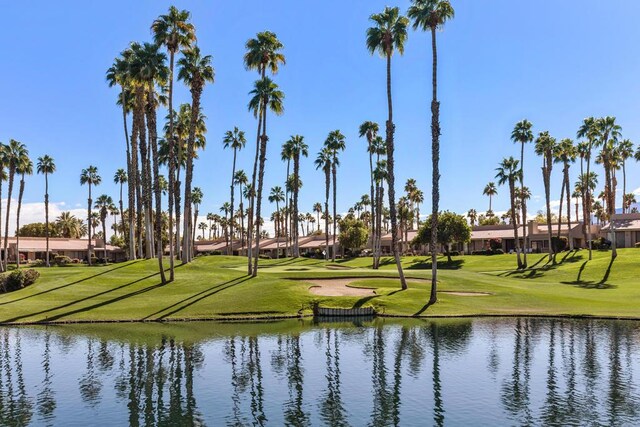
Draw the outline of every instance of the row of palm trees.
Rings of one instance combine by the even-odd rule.
[[[611,220],[616,211],[617,172],[622,170],[622,214],[631,211],[631,206],[635,201],[634,193],[627,193],[626,180],[626,161],[633,158],[640,162],[640,147],[634,151],[634,145],[630,140],[622,138],[620,126],[612,116],[598,118],[590,117],[584,119],[575,136],[583,141],[576,143],[568,137],[559,141],[547,131],[542,131],[535,138],[532,130],[533,126],[527,119],[516,124],[511,135],[512,141],[521,145],[520,161],[509,156],[498,165],[496,177],[499,185],[508,184],[510,203],[509,217],[514,229],[518,268],[527,268],[526,251],[521,251],[518,233],[520,229],[525,233],[522,237],[525,248],[528,247],[526,232],[526,227],[518,227],[518,224],[527,224],[527,201],[532,196],[529,190],[524,184],[524,146],[528,143],[534,143],[535,152],[542,160],[542,176],[545,195],[545,216],[548,233],[549,261],[555,262],[556,246],[553,241],[552,218],[557,216],[558,224],[556,238],[560,238],[561,221],[566,218],[568,228],[571,229],[571,198],[576,200],[575,220],[578,221],[578,200],[581,200],[582,210],[584,242],[589,251],[589,259],[592,259],[591,223],[594,211],[599,221],[610,223],[609,231],[612,249],[612,261],[617,257],[615,230],[615,222]],[[562,167],[562,177],[558,215],[551,213],[551,183],[554,163]],[[596,157],[594,162],[602,166],[604,174],[604,189],[600,195],[601,203],[594,200],[593,193],[598,182],[598,176],[592,169],[592,157]],[[489,196],[489,209],[485,215],[493,217],[492,198],[498,194],[497,186],[493,181],[485,186],[483,194]],[[579,159],[580,169],[577,181],[571,190],[570,167]],[[471,210],[467,213],[474,223],[477,216],[476,210]],[[573,240],[569,239],[569,248],[573,250]],[[566,215],[563,215],[563,206],[566,202]]]

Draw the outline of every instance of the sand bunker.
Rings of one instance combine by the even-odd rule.
[[[349,284],[360,279],[312,279],[304,281],[314,285],[309,288],[309,292],[315,295],[324,296],[367,296],[376,295],[374,289],[348,287]]]
[[[439,293],[458,296],[467,296],[471,297],[480,296],[488,296],[492,295],[490,293],[482,292],[473,292],[453,291],[438,291],[438,294]]]

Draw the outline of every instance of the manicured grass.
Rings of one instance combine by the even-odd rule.
[[[335,263],[306,259],[286,259],[261,261],[260,277],[251,279],[245,275],[246,259],[220,256],[203,257],[176,269],[176,282],[160,286],[156,260],[151,260],[92,267],[83,266],[40,268],[41,277],[36,284],[23,290],[0,296],[0,323],[15,323],[55,321],[127,321],[262,318],[309,315],[313,303],[334,307],[351,307],[372,306],[382,314],[404,316],[523,315],[583,315],[640,318],[640,249],[622,249],[614,264],[610,265],[610,252],[594,252],[594,259],[588,262],[586,250],[558,255],[558,265],[548,264],[546,255],[529,255],[530,269],[514,272],[515,255],[453,257],[453,263],[439,262],[439,303],[430,307],[425,306],[430,286],[430,263],[426,257],[405,257],[403,262],[409,282],[409,290],[400,291],[395,266],[390,259],[383,259],[382,269],[375,271],[370,268],[371,258],[341,260]],[[349,286],[375,288],[377,294],[365,297],[319,297],[309,293],[304,278],[346,278],[355,278]],[[459,295],[447,293],[452,292],[485,292],[486,296]]]

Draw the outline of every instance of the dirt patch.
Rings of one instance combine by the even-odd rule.
[[[459,296],[467,296],[471,297],[484,296],[488,296],[492,295],[490,293],[482,292],[474,292],[454,291],[438,291],[438,293],[446,294],[450,295]]]
[[[374,289],[366,288],[359,288],[349,287],[348,285],[353,282],[360,279],[347,278],[343,279],[314,279],[306,280],[304,282],[314,284],[309,288],[309,292],[315,295],[324,296],[367,296],[376,295]]]

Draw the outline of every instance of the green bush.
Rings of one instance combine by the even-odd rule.
[[[59,266],[63,266],[71,263],[72,261],[70,257],[62,255],[58,255],[54,257],[53,262],[55,264]]]
[[[22,289],[34,283],[39,278],[40,274],[37,270],[31,269],[23,270],[25,269],[18,269],[6,274],[0,276],[0,288],[6,292],[10,292]]]
[[[554,252],[560,252],[565,251],[568,246],[568,239],[565,237],[561,237],[559,238],[555,236],[553,237],[552,238],[552,246],[554,250]]]

